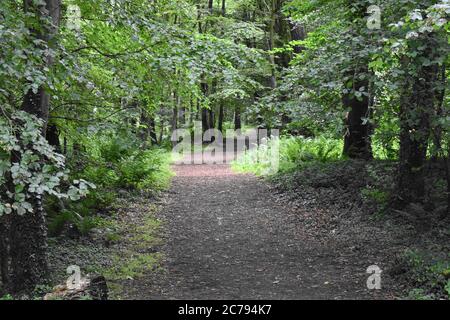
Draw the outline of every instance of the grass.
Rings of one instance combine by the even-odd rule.
[[[15,300],[13,296],[9,294],[8,294],[6,295],[5,295],[1,297],[0,296],[0,301],[10,301]]]
[[[144,254],[133,252],[128,252],[125,256],[121,255],[117,255],[114,259],[114,266],[110,268],[103,271],[103,274],[107,280],[112,281],[129,280],[141,277],[147,272],[159,267],[162,256],[162,253],[150,253]]]
[[[107,279],[111,294],[114,299],[120,299],[123,291],[124,281],[135,279],[143,276],[148,272],[153,272],[161,267],[161,262],[163,257],[162,253],[156,252],[155,247],[163,243],[160,236],[162,224],[160,220],[156,218],[155,214],[158,209],[156,205],[148,205],[148,203],[142,203],[136,208],[140,211],[138,216],[133,213],[133,219],[129,219],[126,215],[128,211],[126,207],[118,208],[122,213],[123,218],[118,224],[118,229],[107,235],[107,239],[111,239],[116,242],[120,242],[120,246],[112,247],[110,254],[109,263],[106,265],[94,264],[88,267],[88,272],[102,274]],[[134,202],[137,199],[129,200]]]
[[[159,236],[161,227],[161,221],[152,217],[148,217],[144,219],[144,220],[142,225],[136,227],[135,231],[133,232],[134,236],[130,239],[140,248],[153,246],[161,244],[161,240]]]

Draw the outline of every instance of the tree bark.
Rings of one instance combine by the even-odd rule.
[[[226,0],[222,0],[222,5],[221,10],[222,12],[222,16],[225,16],[226,14]]]
[[[62,150],[59,138],[59,131],[56,125],[54,124],[52,124],[48,126],[46,133],[46,138],[49,144],[54,147],[56,152],[60,153],[63,151]]]
[[[142,110],[141,115],[141,123],[145,124],[145,129],[142,130],[142,132],[141,137],[144,142],[147,142],[149,138],[150,140],[151,145],[156,145],[158,144],[156,132],[156,125],[154,117],[154,115],[149,115],[149,112],[145,110]],[[143,145],[145,148],[145,143]]]
[[[241,111],[239,106],[236,106],[235,111],[234,122],[234,126],[235,130],[239,130],[242,129],[241,116]]]
[[[291,35],[291,39],[295,41],[305,40],[306,36],[305,27],[299,24],[293,24],[291,21],[290,26],[291,30],[290,31]],[[304,47],[303,46],[295,45],[293,49],[294,49],[294,53],[298,54],[302,52],[304,49]]]
[[[209,130],[208,111],[206,108],[202,108],[201,114],[202,118],[202,131],[205,132],[208,130]]]
[[[214,0],[207,0],[209,1],[208,4],[208,9],[211,15],[213,12],[213,8]]]
[[[155,121],[154,116],[150,116],[148,120],[148,128],[149,134],[151,141],[152,145],[158,145],[158,143],[156,131],[156,125]]]
[[[219,108],[218,125],[218,129],[221,133],[223,130],[224,114],[224,107],[223,102],[221,102]]]
[[[33,213],[28,213],[22,216],[15,214],[10,215],[11,220],[9,236],[9,244],[10,248],[9,252],[10,264],[8,290],[13,293],[30,292],[39,284],[43,282],[47,274],[47,235],[45,214],[42,204],[42,199],[37,198],[32,201]],[[61,0],[46,0],[44,5],[35,5],[32,0],[24,0],[24,10],[35,15],[39,18],[49,17],[52,25],[44,25],[38,30],[30,30],[36,37],[46,42],[50,45],[52,40],[58,31],[61,11]],[[22,106],[22,110],[34,115],[43,120],[43,130],[42,134],[45,136],[48,121],[50,96],[42,86],[36,94],[30,89],[26,94]],[[51,67],[54,63],[53,58],[47,55],[46,60],[46,66]]]
[[[210,129],[210,121],[209,110],[203,107],[202,107],[201,111],[202,127],[203,132],[205,132]],[[201,85],[201,90],[205,98],[206,96],[207,98],[209,89],[207,82],[202,82]]]
[[[343,95],[342,100],[344,108],[350,110],[346,120],[347,131],[344,138],[344,147],[343,154],[353,159],[363,159],[367,160],[372,158],[372,152],[370,136],[370,125],[369,121],[364,119],[369,117],[369,110],[370,100],[367,95],[362,95],[359,99],[352,93],[350,92]],[[368,89],[369,83],[367,80],[359,80],[358,78],[361,72],[354,72],[355,76],[350,80],[353,84],[353,91],[358,93],[361,88]]]
[[[3,288],[10,288],[9,283],[10,279],[9,274],[9,262],[10,258],[9,251],[9,236],[8,238],[9,230],[9,215],[4,215],[0,217],[0,278]]]
[[[171,128],[172,132],[174,132],[178,127],[178,106],[175,104],[173,107],[172,111]]]
[[[436,90],[439,73],[439,67],[436,63],[429,66],[420,66],[418,70],[414,71],[415,76],[408,76],[401,98],[400,117],[400,158],[398,184],[399,194],[399,202],[402,206],[412,202],[420,203],[425,201],[425,172],[424,168],[425,164],[431,127],[430,120],[433,114],[437,94]],[[427,48],[423,54],[423,56],[431,61],[436,61],[435,39],[434,34],[423,40],[424,44]],[[403,62],[406,70],[411,66],[411,62],[405,59]],[[415,65],[422,63],[415,61]]]
[[[370,110],[372,99],[368,97],[369,91],[369,67],[368,69],[369,60],[368,56],[360,57],[353,55],[353,47],[351,52],[352,56],[351,66],[346,74],[348,80],[344,85],[349,91],[342,96],[343,107],[350,111],[345,121],[347,129],[344,138],[344,147],[343,154],[350,158],[367,160],[373,157],[372,152],[371,139]],[[348,0],[346,5],[348,8],[348,19],[359,30],[349,30],[356,36],[360,35],[361,28],[366,28],[366,22],[365,18],[368,5],[366,1],[357,2]],[[360,97],[355,96],[361,93]]]
[[[268,49],[269,51],[273,50],[275,46],[274,41],[275,34],[276,12],[276,0],[271,0],[271,4],[270,19],[269,28]],[[273,89],[277,87],[276,74],[276,70],[275,57],[273,53],[269,53],[269,60],[271,67],[270,87]]]
[[[12,216],[10,244],[11,268],[11,277],[9,285],[11,293],[31,292],[38,284],[42,284],[46,278],[48,269],[47,266],[47,232],[45,214],[42,207],[42,200],[36,199],[33,204],[35,212],[26,214],[22,216],[16,215]]]
[[[208,112],[208,125],[209,129],[211,129],[215,128],[215,115],[213,110],[211,109],[209,109]]]
[[[161,119],[160,123],[160,127],[159,142],[162,143],[164,134],[164,126],[165,124],[164,119]]]

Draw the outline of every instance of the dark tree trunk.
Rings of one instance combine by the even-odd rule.
[[[177,106],[174,106],[173,109],[172,113],[171,128],[172,132],[174,132],[178,127],[178,110]]]
[[[179,121],[180,125],[182,125],[186,124],[186,119],[187,109],[184,107],[180,107],[179,116]]]
[[[342,100],[344,107],[348,110],[350,110],[346,119],[347,131],[344,138],[344,147],[343,154],[354,159],[363,159],[367,160],[372,158],[372,152],[370,135],[371,133],[370,122],[368,121],[370,104],[370,98],[366,95],[361,95],[359,100],[354,94],[350,92],[343,95]],[[350,80],[353,85],[353,91],[358,92],[362,88],[368,89],[369,83],[367,80],[357,80],[361,72],[354,72],[355,76]]]
[[[290,23],[291,32],[290,30],[291,35],[291,39],[295,41],[305,40],[306,36],[306,34],[304,26],[297,24]],[[295,45],[293,49],[294,49],[294,53],[298,54],[302,52],[304,49],[304,47],[297,45]]]
[[[220,103],[219,109],[218,124],[218,129],[221,133],[223,130],[224,114],[224,107],[223,103]]]
[[[210,119],[209,110],[203,107],[201,110],[202,128],[203,132],[204,132],[210,129]],[[201,84],[201,90],[203,94],[204,97],[207,97],[209,92],[209,88],[207,83],[203,82]]]
[[[60,153],[62,152],[61,147],[59,136],[59,131],[56,125],[54,124],[50,125],[49,125],[46,132],[46,138],[49,144],[54,147],[56,152]]]
[[[234,124],[234,126],[235,130],[239,130],[242,129],[241,116],[241,111],[239,106],[238,105],[235,109]]]
[[[447,215],[450,216],[450,145],[448,145],[447,155],[444,159],[445,170],[446,174],[447,186]]]
[[[290,41],[290,27],[289,22],[286,16],[282,11],[285,0],[274,0],[273,7],[275,19],[274,28],[275,32],[278,41],[276,41],[275,47],[278,45],[283,46],[285,43]],[[283,68],[288,68],[292,57],[292,54],[289,52],[281,52],[276,55],[276,65],[280,66]]]
[[[44,120],[42,131],[44,136],[46,135],[48,118],[49,118],[49,95],[45,92],[43,88],[39,88],[38,92],[36,94],[31,90],[28,91],[24,98],[22,105],[22,110],[29,113],[34,115],[43,120]]]
[[[16,293],[25,292],[29,292],[35,288],[37,284],[43,284],[47,275],[47,234],[45,216],[42,206],[41,200],[36,199],[33,205],[35,212],[26,214],[22,216],[14,215],[11,225],[10,252],[11,260],[11,268],[10,291]]]
[[[214,0],[209,0],[208,5],[208,9],[211,14],[213,13],[213,8]]]
[[[160,124],[161,128],[160,126],[159,142],[162,143],[164,134],[164,126],[165,124],[163,119],[162,118]]]
[[[3,288],[8,288],[10,287],[9,283],[10,279],[9,274],[9,256],[10,258],[9,251],[9,236],[8,238],[9,230],[9,215],[0,216],[0,278]]]
[[[215,110],[216,106],[215,103],[210,105],[210,109],[208,111],[208,120],[209,124],[208,125],[209,129],[213,129],[217,126],[215,126],[216,118]],[[209,92],[208,93],[209,95],[214,94],[217,90],[217,81],[215,78],[212,82],[212,84]]]
[[[206,108],[203,108],[201,112],[202,118],[202,131],[205,132],[208,130],[209,130],[208,111]]]
[[[151,141],[152,145],[157,145],[158,143],[156,131],[156,125],[155,121],[154,116],[150,116],[148,120],[148,128],[149,134]]]
[[[270,22],[269,23],[269,36],[267,40],[268,42],[268,50],[272,51],[275,47],[275,34],[276,12],[276,0],[271,0]],[[271,68],[270,87],[273,89],[277,87],[276,72],[276,68],[275,57],[273,53],[269,53],[269,62],[271,66]]]
[[[66,155],[67,155],[67,145],[68,143],[67,138],[68,137],[64,136],[63,141],[63,154]]]
[[[208,125],[209,129],[211,129],[215,128],[215,115],[213,110],[211,109],[209,109],[208,112]]]
[[[47,237],[45,217],[45,213],[42,206],[42,199],[35,198],[31,202],[34,213],[28,213],[22,216],[13,213],[10,218],[11,220],[9,236],[9,256],[10,260],[9,265],[10,269],[8,275],[10,278],[8,282],[8,288],[12,293],[29,292],[33,290],[35,286],[43,282],[47,274]],[[60,19],[61,0],[46,0],[45,5],[35,5],[32,0],[24,0],[24,10],[33,14],[37,17],[49,17],[52,25],[46,25],[39,28],[39,31],[30,30],[36,37],[49,43],[57,33]],[[23,110],[38,117],[44,121],[43,135],[45,136],[49,113],[49,105],[50,97],[41,86],[36,94],[30,89],[25,96],[22,106]],[[46,61],[47,67],[51,67],[54,62],[51,57],[47,57]]]
[[[430,120],[433,114],[436,98],[436,87],[438,87],[439,67],[436,63],[429,66],[422,66],[416,71],[416,75],[408,78],[401,97],[400,123],[401,127],[400,132],[400,154],[399,177],[398,184],[400,205],[404,205],[413,202],[419,203],[425,201],[425,172],[424,168],[430,135]],[[435,37],[432,35],[424,40],[424,45],[428,48],[423,56],[431,61],[436,61]],[[410,61],[405,60],[404,65],[407,70],[410,65]]]
[[[445,62],[441,68],[440,74],[439,85],[436,89],[436,93],[438,97],[437,104],[434,117],[435,120],[439,119],[444,116],[444,107],[446,91],[447,80],[446,69],[446,65]],[[442,126],[437,122],[432,129],[432,136],[435,149],[432,155],[432,160],[436,162],[439,160],[439,156],[445,159],[445,153],[442,147],[442,142],[441,144],[443,130]]]
[[[141,133],[142,139],[145,142],[147,142],[149,138],[150,140],[151,145],[157,145],[158,143],[156,133],[156,127],[155,120],[153,115],[149,115],[147,111],[143,110],[142,109],[141,116],[141,123],[145,124],[145,129],[142,130],[142,135]],[[145,147],[145,143],[144,144]]]
[[[225,16],[226,14],[226,0],[222,0],[222,6],[221,8],[222,12],[222,16]]]
[[[369,79],[368,56],[360,57],[352,56],[352,65],[346,73],[346,81],[345,86],[349,91],[342,96],[343,105],[349,112],[346,119],[346,124],[347,130],[344,137],[344,147],[343,154],[351,158],[368,160],[372,158],[371,133],[370,116],[371,98],[367,95],[370,94],[369,86],[370,84]],[[355,25],[357,30],[363,30],[360,28],[365,28],[366,21],[367,3],[364,1],[357,2],[350,0],[346,2],[348,18]],[[359,36],[361,32],[349,30],[355,36]],[[359,98],[355,94],[362,94]]]

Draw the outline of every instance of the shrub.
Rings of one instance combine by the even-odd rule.
[[[132,135],[96,135],[86,142],[86,149],[81,157],[82,161],[74,162],[79,158],[73,159],[72,168],[77,172],[73,174],[72,179],[85,179],[95,184],[98,188],[81,201],[66,203],[62,206],[56,199],[47,199],[47,211],[49,215],[49,226],[50,234],[57,235],[61,232],[66,222],[75,223],[82,233],[86,233],[95,226],[95,213],[107,211],[117,197],[117,189],[140,190],[160,190],[168,187],[171,176],[170,163],[170,153],[165,150],[155,148],[147,150],[138,149],[139,144]],[[61,207],[66,207],[61,213]]]
[[[248,172],[260,175],[264,175],[270,165],[270,161],[257,161],[261,159],[268,159],[272,156],[271,149],[274,143],[279,143],[279,171],[284,172],[313,163],[319,162],[322,163],[336,161],[342,158],[343,141],[339,140],[322,137],[316,138],[308,138],[288,136],[270,140],[266,145],[262,145],[248,152],[233,163],[233,168],[240,172]]]
[[[170,168],[169,167],[170,159],[166,151],[155,149],[143,151],[137,151],[117,165],[117,170],[119,177],[118,182],[118,186],[130,189],[147,189],[160,190],[167,187],[171,176]]]
[[[411,298],[419,299],[438,298],[450,298],[449,291],[450,287],[449,283],[450,265],[449,255],[444,253],[440,250],[435,253],[431,253],[426,251],[418,251],[407,249],[402,258],[408,272],[405,275],[417,288],[410,291],[409,296]]]

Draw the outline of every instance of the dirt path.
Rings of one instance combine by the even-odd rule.
[[[161,218],[164,222],[166,244],[161,249],[166,258],[163,263],[164,271],[150,274],[143,279],[135,280],[126,289],[126,297],[132,299],[355,299],[382,298],[382,292],[366,290],[366,269],[371,263],[357,254],[351,254],[351,250],[335,248],[307,235],[298,216],[276,201],[265,182],[253,176],[233,174],[227,165],[175,166],[176,174],[169,196],[169,202],[161,212]]]

